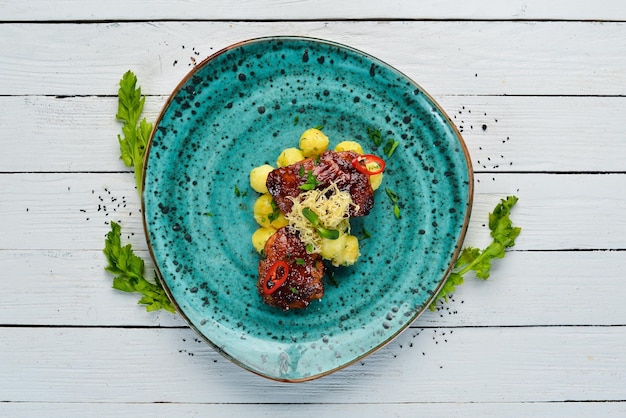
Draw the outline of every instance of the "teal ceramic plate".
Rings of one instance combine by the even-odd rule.
[[[143,211],[148,244],[163,284],[183,318],[215,349],[247,370],[275,380],[295,382],[314,379],[342,368],[377,350],[406,328],[428,305],[444,281],[462,244],[470,213],[473,187],[472,171],[464,141],[442,109],[420,86],[381,60],[349,47],[318,39],[295,37],[274,37],[249,40],[224,49],[197,65],[171,95],[158,119],[148,148],[144,172]],[[358,140],[367,152],[381,155],[388,138],[400,143],[387,163],[383,185],[376,193],[375,209],[365,218],[352,220],[352,234],[362,236],[367,231],[371,237],[360,241],[361,257],[354,266],[335,270],[334,279],[326,279],[324,298],[303,310],[283,311],[264,305],[256,290],[258,255],[250,242],[257,225],[253,217],[253,204],[258,195],[249,186],[249,171],[256,166],[274,162],[283,149],[296,146],[303,130],[320,125],[329,138],[331,147],[345,139]],[[383,142],[377,149],[368,136],[367,127],[381,131]],[[397,193],[400,215],[398,220],[385,188]]]

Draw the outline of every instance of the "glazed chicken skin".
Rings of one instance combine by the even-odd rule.
[[[374,193],[367,175],[361,173],[353,167],[352,161],[360,155],[351,151],[326,151],[318,158],[309,158],[288,166],[279,168],[270,172],[266,182],[267,188],[282,213],[288,215],[293,204],[291,198],[295,198],[303,192],[300,186],[304,185],[309,177],[310,171],[318,184],[316,188],[323,189],[335,183],[339,190],[349,193],[355,206],[351,207],[349,217],[363,216],[368,215],[374,204]]]
[[[324,288],[322,280],[325,270],[320,254],[308,254],[297,233],[291,231],[286,226],[277,230],[268,240],[264,248],[265,256],[259,263],[257,288],[265,303],[284,310],[306,308],[314,299],[320,299],[324,293]],[[286,272],[287,279],[278,285],[272,282],[266,284],[267,280],[274,280]],[[277,270],[276,265],[281,265]],[[274,285],[279,287],[274,289]]]

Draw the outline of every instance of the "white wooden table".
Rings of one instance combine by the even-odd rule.
[[[434,416],[553,417],[626,416],[626,9],[622,1],[392,1],[176,1],[136,1],[0,0],[0,417],[191,416],[327,417]],[[475,198],[467,245],[480,246],[489,242],[486,216],[500,198],[513,193],[520,198],[512,219],[524,229],[513,251],[493,265],[492,276],[486,283],[469,277],[444,310],[425,313],[395,340],[363,361],[322,379],[300,384],[275,383],[240,369],[204,344],[179,317],[165,312],[147,313],[134,296],[112,290],[102,251],[109,220],[122,222],[126,239],[148,260],[133,175],[118,158],[117,83],[126,69],[134,70],[147,97],[145,116],[154,121],[168,94],[195,63],[230,44],[253,37],[290,34],[319,37],[347,44],[379,57],[420,83],[453,117],[468,144],[475,172]]]

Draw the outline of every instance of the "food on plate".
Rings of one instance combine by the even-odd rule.
[[[275,306],[284,310],[298,308],[306,308],[314,299],[320,299],[324,293],[324,288],[322,280],[325,270],[321,255],[307,252],[305,246],[299,238],[298,233],[291,231],[287,226],[279,229],[270,237],[265,246],[265,257],[260,260],[258,268],[259,278],[257,286],[264,302],[271,306]]]
[[[289,224],[284,215],[280,212],[270,194],[263,194],[256,199],[253,209],[254,218],[261,227],[272,227],[276,229]]]
[[[362,155],[364,153],[362,147],[358,142],[354,141],[342,141],[335,146],[334,150],[338,152],[343,151],[352,151]]]
[[[349,193],[354,204],[350,209],[350,216],[366,216],[374,205],[373,190],[369,180],[369,176],[357,170],[353,165],[353,160],[362,157],[355,152],[349,151],[336,152],[332,151],[325,151],[319,157],[309,158],[288,166],[279,168],[269,173],[266,184],[269,191],[282,213],[290,213],[294,199],[304,191],[319,188],[327,188],[333,183],[341,190]]]
[[[250,183],[252,188],[256,191],[260,193],[268,193],[266,182],[267,176],[274,168],[268,164],[264,164],[251,170],[250,175]]]
[[[250,174],[250,182],[253,189],[261,194],[255,202],[253,212],[259,227],[252,235],[252,245],[261,255],[258,270],[257,288],[265,304],[286,310],[305,308],[314,300],[321,299],[324,293],[323,279],[327,262],[336,267],[354,265],[360,256],[359,241],[350,231],[350,218],[369,214],[374,204],[374,192],[381,184],[386,162],[373,154],[364,154],[361,145],[354,141],[342,141],[332,150],[328,150],[329,140],[318,128],[305,130],[299,141],[300,148],[288,148],[282,151],[277,160],[278,169],[265,164],[253,169]]]
[[[327,148],[329,144],[329,139],[320,129],[316,128],[312,128],[305,131],[301,136],[299,142],[299,146],[302,152],[305,157],[314,157],[319,155],[324,152]]]
[[[285,167],[305,159],[305,157],[301,149],[295,148],[288,148],[283,150],[276,161],[277,167]]]

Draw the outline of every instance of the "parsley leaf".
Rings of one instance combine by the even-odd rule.
[[[137,303],[146,305],[146,311],[152,311],[162,309],[174,313],[175,309],[158,280],[153,283],[147,281],[144,277],[144,261],[134,253],[130,243],[122,247],[121,240],[121,226],[115,222],[111,222],[111,231],[106,235],[104,253],[108,261],[108,266],[104,269],[114,275],[113,284],[113,288],[126,292],[135,292],[143,295]]]
[[[135,175],[136,185],[139,192],[141,194],[143,167],[143,161],[147,145],[152,129],[153,125],[147,122],[145,118],[140,121],[138,121],[144,106],[145,98],[141,94],[141,88],[136,87],[137,79],[134,73],[127,71],[123,76],[119,83],[120,87],[118,91],[118,110],[116,115],[116,119],[123,123],[122,130],[123,137],[118,134],[118,138],[121,154],[121,158],[126,166],[133,167]]]
[[[431,304],[429,308],[435,310],[437,301],[442,300],[447,301],[449,295],[453,293],[458,285],[464,284],[464,275],[470,271],[474,271],[476,278],[486,280],[490,275],[491,261],[495,258],[503,258],[505,255],[505,249],[515,246],[515,240],[521,232],[521,228],[513,226],[510,217],[511,210],[518,200],[517,196],[509,196],[505,199],[502,199],[489,215],[489,228],[491,232],[492,241],[487,247],[482,250],[472,247],[468,247],[464,248],[456,261],[451,273]]]
[[[298,187],[302,190],[312,190],[316,188],[320,183],[318,182],[316,177],[312,170],[308,170],[306,174],[307,174],[307,178],[305,183],[302,184]]]
[[[131,244],[121,246],[121,225],[111,221],[111,230],[106,236],[103,251],[108,261],[105,270],[113,274],[113,288],[127,292],[136,292],[142,296],[137,303],[146,305],[146,311],[153,311],[161,309],[174,313],[175,309],[161,284],[155,276],[154,284],[144,278],[144,261],[133,252]],[[137,87],[137,78],[131,71],[127,71],[119,82],[117,120],[123,123],[122,128],[123,137],[118,135],[121,158],[126,166],[133,168],[138,192],[141,196],[143,169],[143,161],[147,145],[153,126],[144,119],[139,120],[146,98],[141,96],[141,89]]]

